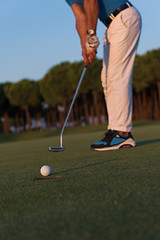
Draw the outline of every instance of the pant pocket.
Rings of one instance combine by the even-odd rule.
[[[133,8],[129,8],[129,9],[123,11],[121,15],[121,22],[125,28],[129,28],[133,25],[138,21],[139,22],[141,21],[141,17],[137,10]]]

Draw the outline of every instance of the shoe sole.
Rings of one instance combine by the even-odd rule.
[[[135,141],[131,138],[130,138],[126,140],[120,144],[112,146],[113,147],[99,148],[92,148],[93,150],[100,151],[101,151],[116,150],[122,148],[126,148],[135,147],[136,145]]]

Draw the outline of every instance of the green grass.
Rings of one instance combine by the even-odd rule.
[[[137,144],[137,148],[103,152],[95,152],[90,150],[90,143],[100,139],[103,135],[104,126],[68,129],[64,133],[63,139],[65,151],[60,153],[52,153],[48,152],[48,146],[59,146],[59,132],[52,132],[55,136],[49,136],[50,133],[40,134],[34,133],[29,141],[29,135],[25,138],[21,136],[14,142],[0,143],[0,240],[46,240],[50,239],[59,240],[151,240],[160,240],[160,234],[159,224],[160,218],[160,207],[159,203],[160,191],[159,171],[160,165],[160,122],[146,122],[144,123],[135,123],[134,134]],[[58,178],[33,181],[40,176],[39,170],[41,166],[47,164],[52,168],[53,176],[61,176]],[[1,135],[1,142],[4,140]],[[8,139],[9,142],[14,139]],[[40,139],[34,139],[40,137]]]
[[[24,141],[28,140],[37,139],[54,136],[59,136],[61,131],[61,129],[57,129],[59,130],[43,130],[27,132],[22,132],[14,134],[15,133],[4,134],[0,134],[0,143],[18,141]],[[68,134],[77,134],[83,132],[87,132],[104,131],[106,128],[106,124],[101,124],[103,125],[97,125],[96,127],[93,125],[82,127],[65,128],[65,135]],[[134,127],[148,126],[153,124],[153,121],[136,121],[138,122],[134,122]],[[158,124],[159,126],[159,121],[154,121],[154,125]]]

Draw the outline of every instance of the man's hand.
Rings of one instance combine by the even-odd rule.
[[[86,48],[88,53],[91,52],[96,49],[96,51],[100,43],[98,37],[95,35],[93,35],[89,36],[91,35],[87,36],[86,41]]]
[[[86,41],[86,46],[82,48],[82,55],[84,59],[85,63],[86,66],[91,63],[96,56],[97,52],[97,49],[99,45],[100,44],[97,36],[95,35],[91,36],[87,36]]]
[[[82,50],[82,55],[84,59],[85,63],[85,64],[87,67],[89,63],[90,64],[96,56],[97,52],[97,49],[95,48],[91,49],[93,50],[88,52],[86,47],[83,47]]]

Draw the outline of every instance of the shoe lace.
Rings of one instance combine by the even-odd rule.
[[[112,135],[115,134],[115,131],[111,130],[109,130],[105,133],[105,137],[101,140],[103,141],[107,141],[106,142],[111,139]]]

